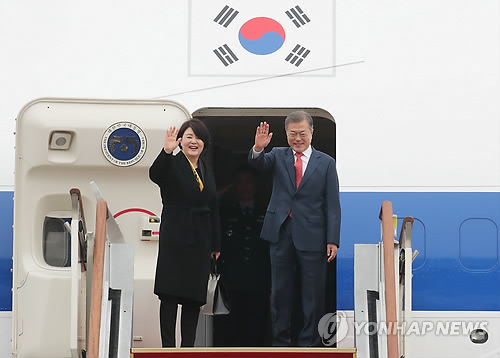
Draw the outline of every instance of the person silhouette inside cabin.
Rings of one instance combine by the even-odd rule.
[[[235,171],[232,188],[221,199],[221,231],[222,235],[221,246],[221,280],[230,301],[231,310],[229,316],[216,316],[217,345],[226,346],[253,347],[261,347],[269,344],[266,340],[270,324],[270,290],[271,284],[270,269],[269,246],[267,242],[259,238],[265,213],[265,206],[258,201],[256,175],[255,170],[249,167],[242,167]]]

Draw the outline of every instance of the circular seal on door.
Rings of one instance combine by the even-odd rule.
[[[133,165],[140,161],[146,151],[147,143],[146,137],[142,129],[133,123],[129,122],[117,122],[106,129],[103,135],[102,142],[102,150],[104,155],[112,164],[124,167]]]

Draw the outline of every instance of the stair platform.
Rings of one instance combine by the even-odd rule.
[[[202,348],[158,348],[154,349],[144,348],[135,348],[131,350],[131,358],[265,358],[356,358],[356,348]]]

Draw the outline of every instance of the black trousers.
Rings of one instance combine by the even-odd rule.
[[[318,252],[297,250],[293,244],[291,226],[292,217],[286,219],[281,228],[279,241],[270,245],[272,280],[271,306],[273,339],[273,346],[290,346],[294,344],[303,347],[310,347],[321,346],[321,339],[317,329],[319,321],[324,314],[327,263],[325,243],[325,251]],[[295,343],[292,338],[292,326],[294,306],[294,297],[297,275],[300,279],[301,285],[300,289],[303,317],[303,324]],[[299,276],[295,273],[297,269]]]
[[[199,303],[172,296],[160,296],[161,303],[160,306],[160,326],[162,343],[162,347],[175,347],[175,330],[178,306],[178,304],[182,304],[181,323],[181,347],[194,347],[197,326],[200,309]]]
[[[224,315],[214,316],[214,345],[220,347],[263,347],[269,345],[268,338],[270,329],[269,310],[270,312],[269,293],[263,292],[254,293],[237,291],[231,291],[231,311],[229,315]]]

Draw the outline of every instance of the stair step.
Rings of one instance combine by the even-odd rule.
[[[144,348],[134,348],[131,352],[131,358],[225,358],[303,358],[356,358],[356,348],[262,348],[165,348],[158,348],[154,349]]]

